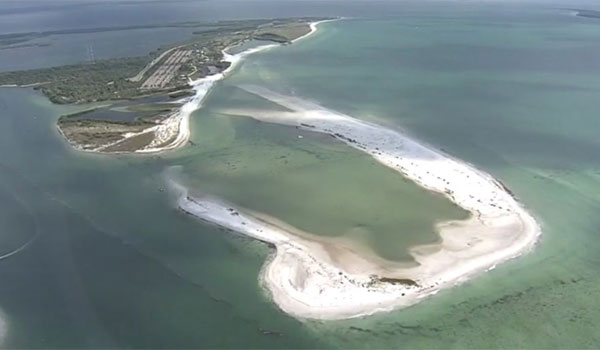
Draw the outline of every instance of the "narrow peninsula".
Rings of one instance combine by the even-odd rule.
[[[57,128],[72,146],[80,150],[106,153],[155,152],[178,147],[187,143],[189,138],[188,117],[200,104],[213,83],[221,78],[242,57],[250,53],[276,45],[287,45],[313,32],[316,23],[330,18],[289,18],[283,19],[228,21],[209,23],[183,23],[171,25],[177,27],[198,27],[204,30],[194,32],[194,36],[185,42],[162,48],[146,56],[118,58],[52,68],[0,73],[0,87],[32,87],[40,91],[54,103],[90,105],[88,110],[59,117]],[[66,31],[59,32],[17,33],[0,37],[0,45],[28,45],[28,41],[44,36],[61,34]],[[234,55],[228,54],[226,50],[250,41],[256,41],[255,48]],[[85,30],[91,32],[129,29],[128,28],[94,28]]]

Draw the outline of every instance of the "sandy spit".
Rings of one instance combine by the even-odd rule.
[[[414,247],[410,252],[419,265],[414,267],[399,266],[329,249],[323,241],[298,234],[289,226],[272,223],[258,215],[213,198],[195,198],[181,195],[179,208],[202,219],[272,244],[276,247],[276,255],[266,265],[261,277],[276,304],[284,311],[299,318],[340,319],[363,316],[413,305],[426,297],[465,281],[469,278],[528,251],[534,246],[541,232],[540,227],[531,214],[517,201],[506,187],[490,175],[471,165],[449,156],[398,131],[351,117],[294,96],[287,96],[258,86],[248,85],[240,88],[287,108],[290,112],[241,109],[224,109],[222,113],[253,118],[265,122],[284,124],[311,131],[328,134],[352,147],[369,154],[380,163],[395,170],[424,188],[441,193],[458,205],[472,213],[471,218],[463,221],[444,222],[437,226],[441,239],[441,244]],[[381,278],[402,279],[396,283]],[[414,281],[414,286],[406,281]]]

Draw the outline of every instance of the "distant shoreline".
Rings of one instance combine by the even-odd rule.
[[[575,16],[585,18],[596,19],[600,19],[600,11],[593,10],[577,9],[568,9],[566,10],[573,11]]]
[[[310,32],[306,34],[291,41],[293,43],[295,43],[310,36],[315,33],[318,29],[317,27],[321,24],[323,23],[340,20],[338,19],[329,19],[325,20],[311,22],[309,25],[310,27]]]
[[[41,90],[50,101],[57,104],[84,104],[105,101],[112,104],[93,111],[88,115],[80,112],[75,119],[69,115],[61,116],[56,124],[59,132],[75,149],[87,152],[114,153],[156,153],[181,147],[189,142],[189,115],[198,108],[214,83],[224,77],[240,59],[250,54],[277,45],[291,44],[314,33],[318,24],[329,17],[301,17],[291,18],[216,22],[214,30],[195,32],[195,37],[168,49],[160,49],[143,56],[117,58],[57,67],[10,72],[0,72],[0,83],[4,88],[31,87]],[[233,55],[227,54],[228,50],[251,40],[265,41],[271,43]]]

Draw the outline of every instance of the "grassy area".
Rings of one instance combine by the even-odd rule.
[[[282,43],[286,43],[290,42],[295,39],[307,34],[310,32],[310,27],[305,23],[290,23],[286,24],[280,25],[275,25],[271,27],[258,29],[254,35],[254,39],[261,40],[266,40],[278,42]]]
[[[94,64],[82,64],[43,69],[30,70],[24,71],[0,73],[0,85],[24,85],[39,84],[36,88],[40,89],[52,102],[64,104],[69,103],[88,102],[121,99],[139,96],[139,84],[128,81],[126,77],[137,73],[148,61],[148,57],[131,57],[99,61]]]
[[[124,134],[129,133],[138,133],[154,125],[154,123],[138,120],[127,123],[92,120],[74,120],[67,117],[61,117],[58,123],[58,127],[61,132],[73,146],[82,149],[95,149],[99,147],[108,145],[124,139]]]

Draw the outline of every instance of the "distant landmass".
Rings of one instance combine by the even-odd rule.
[[[152,25],[105,27],[6,34],[0,36],[0,49],[20,46],[39,45],[28,41],[54,35],[58,35],[171,27],[210,28],[206,30],[195,31],[191,39],[161,48],[145,56],[116,58],[50,68],[0,73],[0,86],[23,87],[34,87],[56,104],[82,104],[96,102],[107,102],[76,114],[62,116],[58,122],[58,130],[75,147],[82,150],[104,152],[130,152],[158,150],[172,148],[188,142],[181,128],[184,102],[181,98],[194,96],[192,100],[199,99],[198,93],[205,94],[211,82],[228,69],[232,63],[225,51],[230,48],[252,40],[268,42],[274,44],[287,44],[314,31],[312,23],[329,18],[287,18],[273,19],[206,22],[186,22]],[[205,77],[210,81],[202,82]]]
[[[591,10],[579,9],[570,9],[568,10],[576,11],[576,16],[588,18],[591,18],[600,19],[600,11]]]

